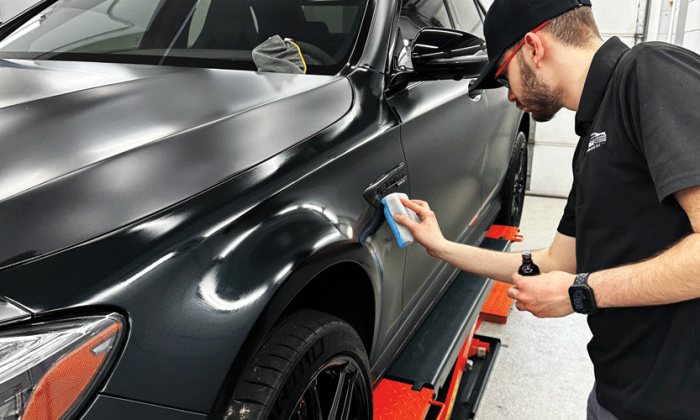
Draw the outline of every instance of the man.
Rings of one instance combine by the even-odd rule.
[[[416,200],[403,202],[423,218],[420,224],[398,216],[430,254],[463,269],[514,284],[509,292],[519,310],[527,310],[539,317],[557,317],[586,312],[593,337],[588,347],[597,380],[588,402],[588,419],[700,419],[700,186],[700,56],[676,46],[658,43],[643,44],[630,49],[615,37],[603,43],[592,15],[589,0],[496,0],[487,14],[484,27],[490,63],[475,85],[474,90],[507,86],[510,100],[542,122],[551,119],[561,107],[576,111],[576,131],[581,138],[573,160],[574,183],[556,236],[550,248],[532,253],[544,275],[525,278],[515,274],[520,263],[520,255],[496,253],[446,241],[440,232],[436,218],[427,203]]]

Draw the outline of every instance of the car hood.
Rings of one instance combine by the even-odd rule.
[[[0,268],[80,243],[130,223],[186,199],[271,157],[328,127],[347,113],[353,103],[350,82],[344,77],[278,74],[223,70],[176,68],[99,63],[47,62],[0,60],[0,221]]]

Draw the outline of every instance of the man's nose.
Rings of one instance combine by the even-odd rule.
[[[508,100],[511,102],[515,103],[517,99],[512,89],[510,88],[509,87],[508,94]]]

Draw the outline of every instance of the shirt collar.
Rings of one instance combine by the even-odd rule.
[[[594,120],[604,95],[607,86],[619,59],[630,48],[617,37],[612,37],[601,46],[594,56],[587,76],[576,116],[576,133],[580,136],[587,135]]]

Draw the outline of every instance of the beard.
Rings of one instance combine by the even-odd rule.
[[[524,91],[518,101],[520,105],[526,107],[530,112],[534,120],[538,122],[545,122],[551,120],[562,107],[561,99],[563,95],[563,88],[553,89],[543,83],[525,63],[521,56],[519,60],[519,65],[521,73],[523,89]]]

